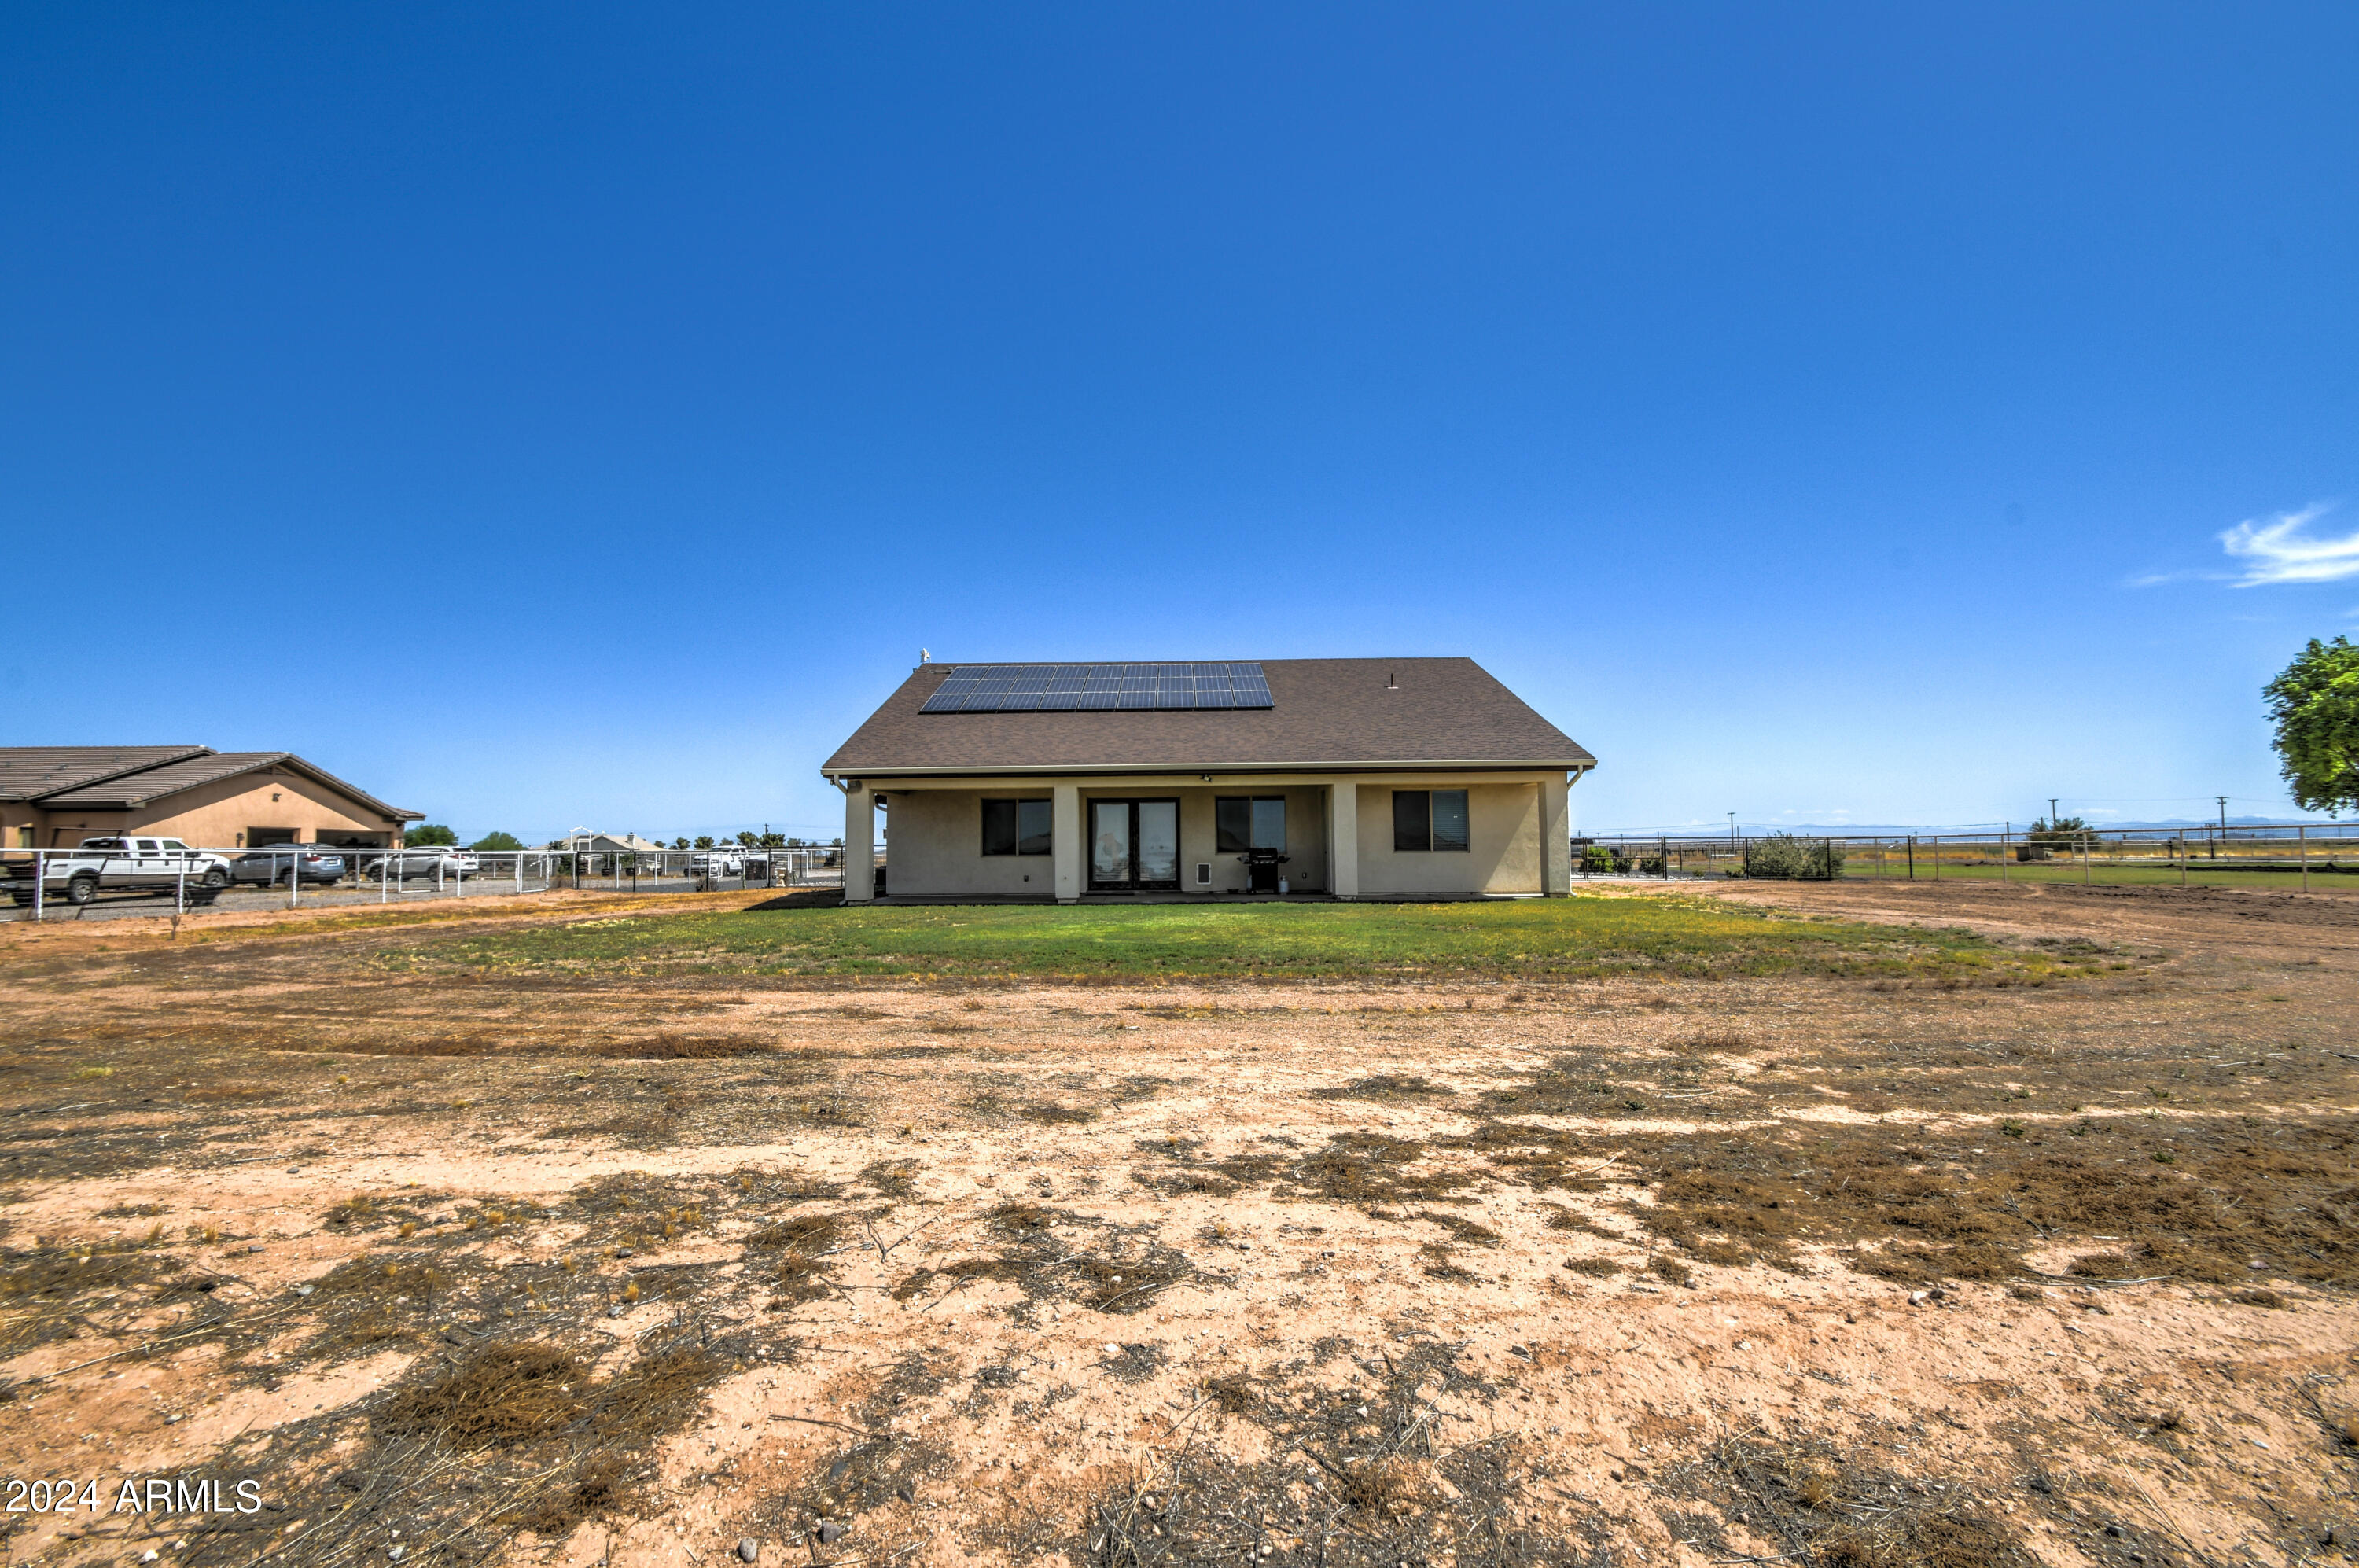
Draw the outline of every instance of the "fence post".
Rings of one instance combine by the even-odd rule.
[[[1908,879],[1915,879],[1914,850],[1916,846],[1917,835],[1913,833],[1908,834],[1907,848],[1907,869]]]
[[[2310,889],[2309,878],[2306,832],[2306,823],[2298,827],[2299,855],[2300,864],[2301,889],[2306,892]]]
[[[300,860],[300,849],[289,850],[289,898],[288,908],[293,909],[299,906]]]
[[[1932,880],[1938,881],[1940,877],[1941,835],[1932,835]]]
[[[2184,889],[2188,885],[2188,871],[2185,835],[2183,829],[2178,833],[2178,856],[2180,885]]]
[[[34,851],[33,873],[34,887],[33,919],[38,924],[43,919],[44,907],[43,898],[45,877],[44,852],[37,847]]]
[[[2008,878],[2008,864],[2011,857],[2011,821],[2003,825],[2000,863],[2001,870],[2001,880],[2005,883]]]

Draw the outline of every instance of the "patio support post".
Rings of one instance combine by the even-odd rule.
[[[1052,787],[1052,837],[1054,888],[1056,900],[1061,904],[1076,903],[1082,895],[1084,844],[1079,786],[1060,783]]]
[[[845,789],[845,811],[842,859],[843,896],[847,903],[872,901],[874,897],[875,822],[875,792],[863,783],[854,782]]]
[[[1358,859],[1357,783],[1348,779],[1330,785],[1330,808],[1328,812],[1330,885],[1332,894],[1340,898],[1356,898],[1360,890]]]
[[[1541,877],[1543,896],[1569,896],[1571,872],[1569,814],[1569,781],[1564,774],[1551,773],[1539,784],[1541,829],[1543,834]]]

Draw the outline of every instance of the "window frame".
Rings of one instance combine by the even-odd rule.
[[[1253,808],[1256,804],[1275,803],[1280,808],[1281,821],[1285,818],[1288,796],[1282,793],[1239,796],[1214,796],[1215,854],[1248,854],[1253,850],[1254,815]],[[1232,804],[1243,805],[1245,809],[1245,831],[1243,843],[1234,843],[1222,821],[1222,806]],[[1288,844],[1282,842],[1277,844],[1259,846],[1285,853]],[[1290,833],[1290,823],[1285,831]]]
[[[1396,853],[1472,853],[1471,793],[1465,787],[1451,789],[1393,789],[1393,848]],[[1438,844],[1435,840],[1433,802],[1436,796],[1457,796],[1461,803],[1461,818],[1465,829],[1465,841],[1455,844]],[[1421,802],[1416,809],[1416,827],[1412,832],[1403,814],[1403,807],[1410,797]],[[1403,842],[1413,837],[1420,842]]]
[[[1054,823],[1053,799],[1048,798],[985,798],[979,801],[979,821],[982,856],[989,858],[1051,856],[1054,852]],[[994,807],[1009,808],[1009,848],[993,848],[992,820]],[[1047,833],[1027,835],[1023,829],[1027,807],[1037,808],[1049,819]],[[1026,848],[1027,843],[1037,841],[1039,847]]]

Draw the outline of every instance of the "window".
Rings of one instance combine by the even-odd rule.
[[[1471,848],[1468,811],[1468,793],[1462,789],[1431,791],[1432,849],[1438,852],[1467,852]]]
[[[1471,849],[1467,790],[1461,789],[1424,791],[1396,790],[1393,795],[1394,850],[1465,852]]]
[[[986,800],[982,802],[982,853],[985,855],[1047,855],[1053,852],[1052,801],[1044,800]]]
[[[1223,853],[1243,853],[1252,849],[1287,849],[1285,797],[1281,796],[1261,797],[1220,797],[1215,800],[1216,849]]]

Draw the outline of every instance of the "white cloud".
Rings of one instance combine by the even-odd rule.
[[[2340,538],[2316,538],[2306,533],[2310,524],[2332,509],[2331,504],[2321,503],[2264,521],[2246,519],[2218,536],[2226,553],[2245,563],[2236,586],[2331,582],[2359,575],[2359,529]]]

